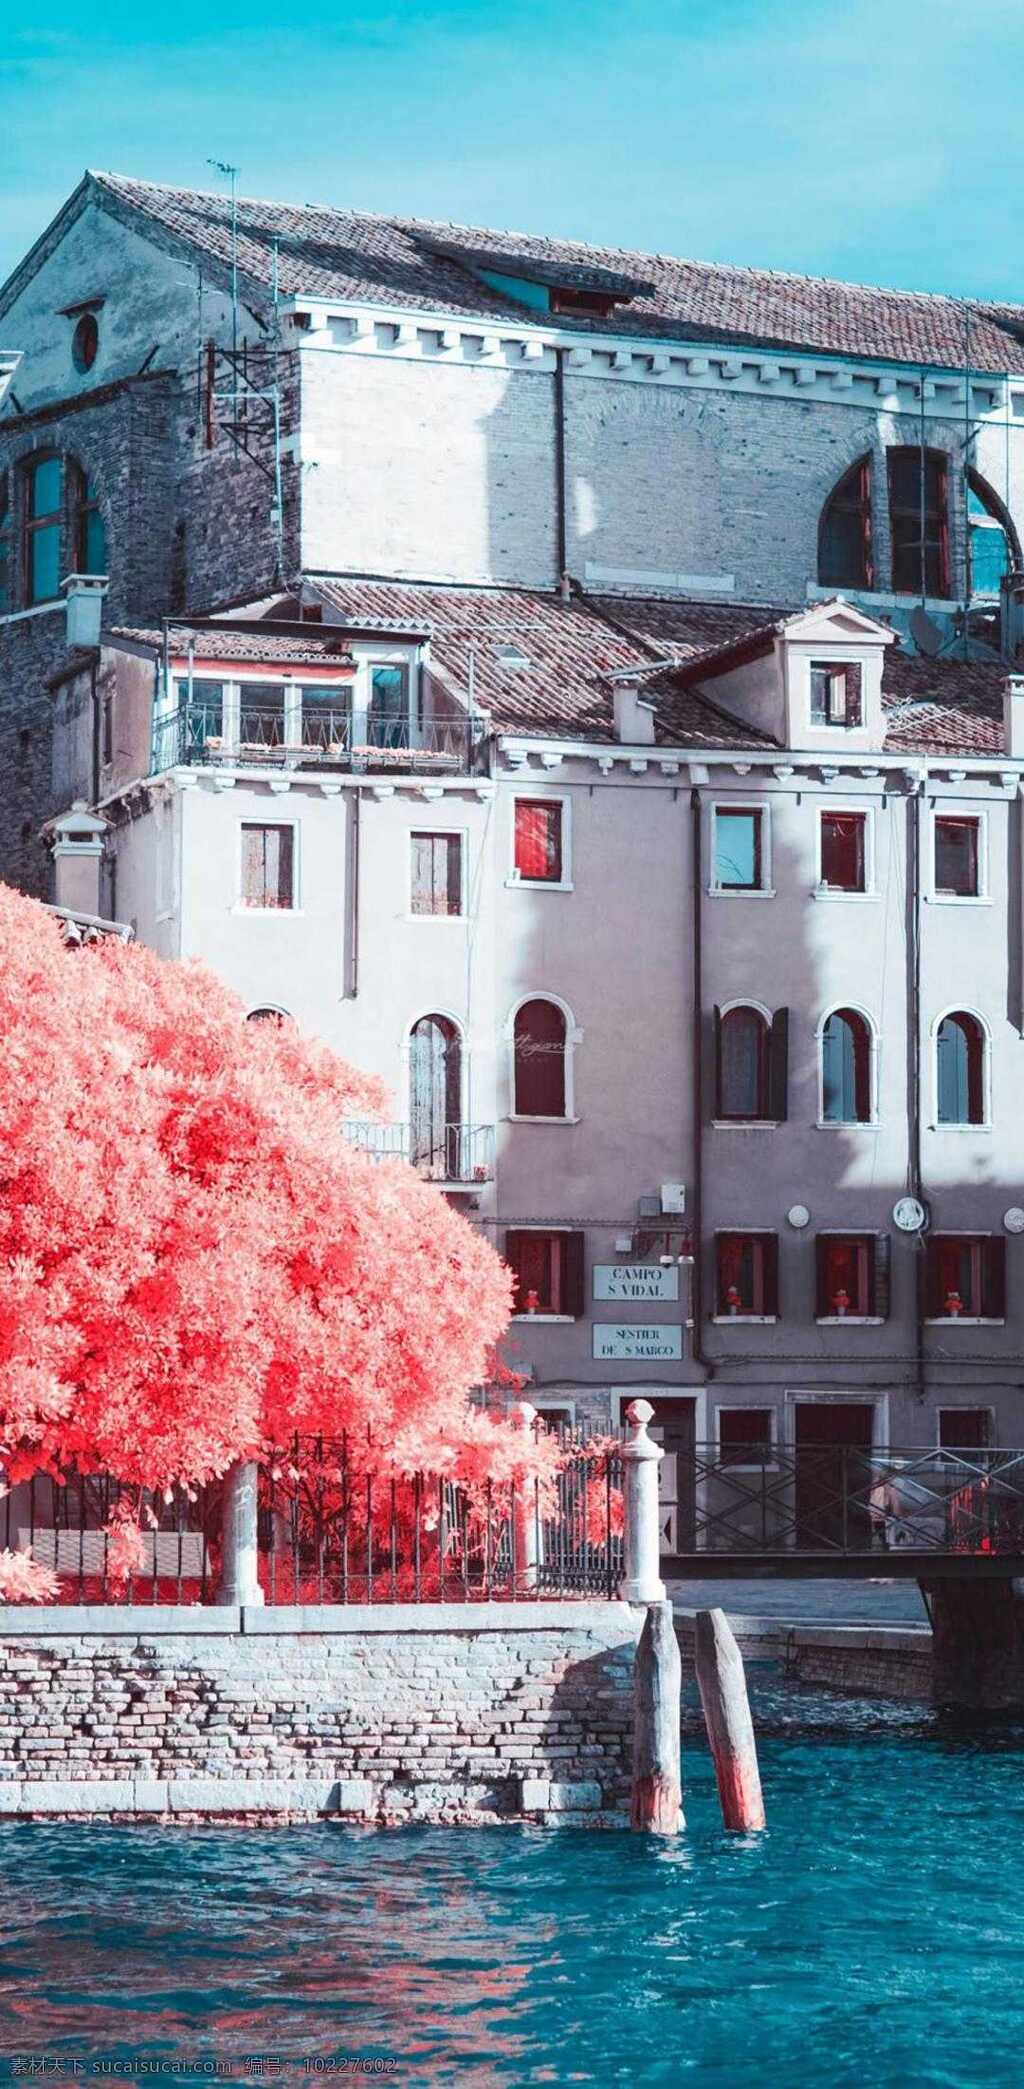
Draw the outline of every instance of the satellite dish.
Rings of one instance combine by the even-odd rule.
[[[930,658],[935,657],[940,651],[945,643],[945,637],[941,629],[922,606],[918,605],[911,614],[909,620],[909,628],[917,649],[922,654]]]

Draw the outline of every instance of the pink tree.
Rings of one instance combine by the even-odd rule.
[[[107,1472],[148,1489],[203,1481],[299,1432],[347,1433],[398,1473],[424,1468],[469,1482],[551,1469],[553,1456],[469,1400],[509,1317],[509,1276],[490,1246],[402,1161],[376,1163],[344,1140],[344,1117],[385,1113],[386,1092],[288,1025],[245,1024],[238,1000],[204,970],[110,940],[68,952],[56,920],[37,904],[0,887],[0,1460],[9,1484],[30,1473]]]

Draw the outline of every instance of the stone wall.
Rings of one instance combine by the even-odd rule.
[[[0,1813],[24,1816],[81,1813],[294,1818],[344,1812],[367,1820],[536,1818],[598,1824],[622,1817],[632,1751],[632,1657],[642,1615],[619,1603],[542,1603],[513,1605],[239,1610],[0,1607]]]
[[[930,1701],[933,1694],[933,1650],[931,1633],[925,1629],[908,1629],[818,1626],[789,1629],[785,1635],[784,1670],[789,1679],[810,1685],[822,1686],[850,1695],[914,1701]]]

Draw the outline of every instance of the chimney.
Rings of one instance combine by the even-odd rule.
[[[1000,613],[1000,647],[1002,658],[1009,663],[1019,658],[1024,647],[1024,575],[1017,571],[1011,571],[1003,574],[1000,583],[999,609]]]
[[[631,745],[653,745],[655,738],[655,708],[653,704],[641,698],[635,686],[625,682],[615,687],[613,694],[614,728],[616,739],[621,743]]]
[[[1003,729],[1004,751],[1007,755],[1017,758],[1024,757],[1024,674],[1008,674],[1003,680]]]
[[[50,828],[52,853],[54,861],[54,904],[71,912],[100,919],[100,874],[108,822],[89,813],[85,800],[76,800],[69,812],[52,821]]]
[[[67,576],[61,585],[65,595],[66,614],[65,633],[69,648],[93,649],[99,645],[103,602],[109,586],[107,577],[75,573]]]

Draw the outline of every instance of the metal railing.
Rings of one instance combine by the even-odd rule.
[[[1024,1451],[1015,1449],[966,1449],[839,1446],[774,1447],[749,1445],[675,1450],[672,1500],[662,1507],[674,1541],[665,1548],[677,1557],[699,1554],[858,1555],[912,1552],[919,1555],[1024,1556]]]
[[[622,1575],[620,1468],[614,1444],[578,1432],[562,1432],[563,1465],[553,1481],[459,1483],[427,1472],[404,1476],[374,1462],[373,1446],[347,1439],[298,1439],[260,1465],[258,1517],[259,1577],[266,1602],[273,1604],[423,1603],[612,1596]],[[60,1603],[202,1604],[216,1601],[221,1558],[223,1484],[143,1495],[104,1476],[56,1481],[46,1474],[13,1487],[0,1510],[0,1538],[7,1549],[24,1552],[56,1574]]]
[[[328,709],[306,706],[293,724],[282,706],[242,702],[234,729],[221,700],[196,700],[155,721],[152,770],[157,774],[177,765],[240,763],[270,763],[291,767],[324,766],[371,772],[392,770],[463,773],[474,769],[483,734],[482,723],[462,717],[419,722],[353,717],[349,708]]]
[[[376,1158],[403,1158],[428,1180],[469,1185],[491,1181],[494,1173],[494,1126],[489,1124],[475,1125],[452,1123],[438,1126],[426,1134],[418,1134],[413,1126],[403,1123],[381,1124],[366,1120],[346,1120],[342,1128],[349,1142]]]

